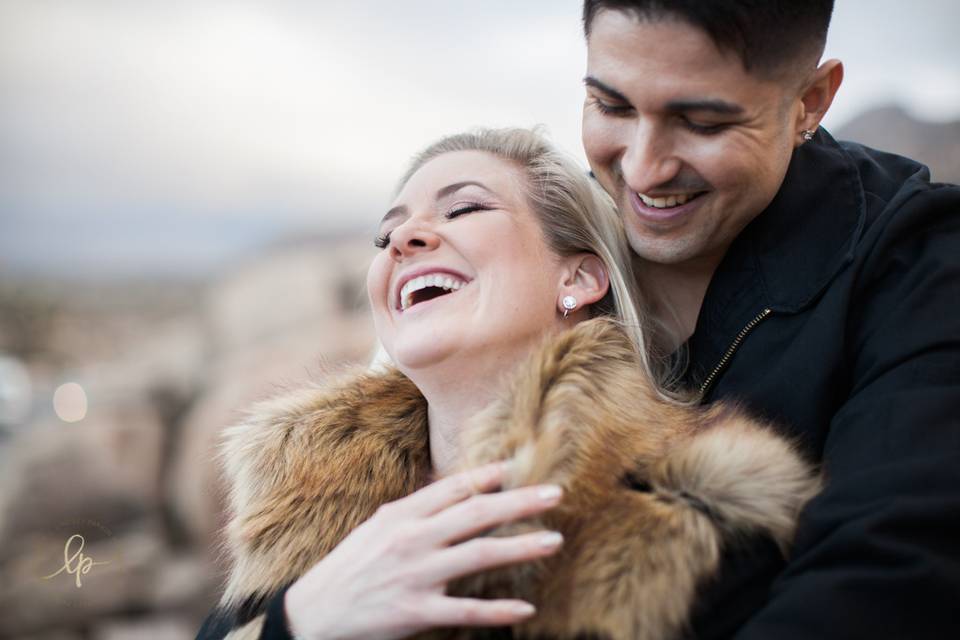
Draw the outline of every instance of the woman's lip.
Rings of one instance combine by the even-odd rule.
[[[401,315],[405,315],[411,312],[416,311],[428,306],[435,301],[444,299],[457,294],[465,288],[469,283],[460,289],[451,291],[446,294],[440,295],[425,301],[419,302],[410,306],[406,309],[398,309],[397,313]]]
[[[460,272],[446,267],[438,267],[424,266],[404,274],[396,281],[393,290],[393,299],[395,303],[394,308],[398,311],[402,311],[402,302],[400,299],[400,293],[404,285],[409,281],[421,276],[440,273],[447,274],[458,279],[468,285],[473,280]]]
[[[706,195],[706,192],[701,192],[695,196],[685,204],[663,209],[652,207],[645,204],[636,192],[628,188],[629,198],[631,206],[634,212],[640,217],[655,224],[661,224],[667,222],[673,222],[682,217],[688,214],[698,207],[702,198]]]

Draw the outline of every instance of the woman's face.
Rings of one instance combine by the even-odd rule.
[[[537,218],[527,203],[523,173],[511,163],[486,152],[462,151],[443,154],[422,166],[404,186],[381,223],[379,242],[385,244],[368,271],[368,287],[377,335],[399,368],[407,372],[453,359],[477,371],[508,364],[546,332],[564,326],[557,307],[566,274],[564,261],[548,248]]]

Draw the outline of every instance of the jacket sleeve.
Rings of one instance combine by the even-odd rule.
[[[819,638],[960,638],[960,616],[957,612],[960,590],[960,189],[942,186],[920,213],[893,219],[862,269],[861,285],[851,299],[847,341],[851,388],[848,396],[832,419],[822,458],[827,480],[826,490],[809,504],[800,524],[791,559],[770,590],[766,604],[736,635],[739,640]]]
[[[287,625],[287,621],[284,606],[284,598],[289,585],[278,592],[267,604],[266,613],[260,640],[294,640],[292,635]]]
[[[232,608],[216,605],[204,621],[195,640],[295,640],[288,627],[284,606],[285,593],[292,586],[288,584],[266,599],[262,599],[255,602],[249,601],[239,608]]]

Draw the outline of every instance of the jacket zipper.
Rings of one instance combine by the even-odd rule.
[[[762,321],[769,316],[773,311],[769,308],[765,308],[744,327],[737,335],[720,360],[715,367],[700,386],[700,390],[701,396],[705,394],[717,377],[727,365],[738,348],[747,335]]]

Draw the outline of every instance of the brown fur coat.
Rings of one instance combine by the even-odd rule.
[[[733,407],[683,408],[661,401],[637,364],[627,337],[610,321],[595,318],[545,342],[504,388],[510,391],[476,418],[468,432],[463,467],[501,459],[515,460],[508,487],[554,482],[566,489],[561,505],[539,518],[499,529],[493,535],[545,528],[562,532],[566,541],[558,555],[535,563],[487,572],[450,585],[450,592],[491,597],[520,597],[536,605],[538,615],[512,630],[515,637],[642,639],[670,639],[684,630],[699,584],[717,570],[721,548],[741,534],[760,532],[773,537],[786,552],[801,508],[820,488],[813,471],[783,438]],[[245,422],[224,431],[222,456],[230,490],[226,548],[233,564],[219,607],[228,608],[264,598],[306,572],[382,504],[408,494],[427,481],[430,465],[425,399],[400,372],[373,373],[368,370],[323,388],[311,388],[257,404]],[[226,636],[233,640],[259,637],[262,613]]]

